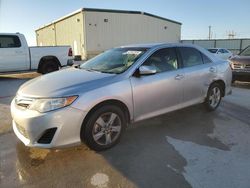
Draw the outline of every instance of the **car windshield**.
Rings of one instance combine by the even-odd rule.
[[[208,49],[208,51],[212,53],[216,53],[218,49]]]
[[[139,59],[147,50],[148,49],[142,48],[116,48],[107,51],[89,60],[80,66],[80,69],[82,69],[90,71],[96,71],[106,73],[115,74],[119,74],[125,71]]]
[[[250,56],[250,46],[249,46],[241,52],[240,51],[239,55],[244,56]]]

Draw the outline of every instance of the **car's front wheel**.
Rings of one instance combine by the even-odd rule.
[[[87,145],[92,149],[98,151],[104,150],[112,147],[116,144],[118,143],[125,128],[126,124],[126,118],[123,112],[119,107],[111,105],[106,105],[108,106],[103,106],[98,109],[92,113],[91,114],[87,121],[87,122],[83,127],[81,133],[82,140],[84,140]]]
[[[208,90],[207,95],[205,102],[205,105],[209,111],[214,111],[219,105],[221,101],[222,95],[222,90],[220,84],[216,83],[215,83],[211,85]]]

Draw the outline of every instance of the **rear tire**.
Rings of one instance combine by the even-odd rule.
[[[108,149],[112,147],[118,143],[125,129],[127,122],[126,117],[122,110],[118,107],[113,105],[107,105],[101,107],[92,113],[91,114],[89,118],[87,120],[86,124],[82,125],[81,134],[81,138],[89,147],[90,148],[97,151],[100,151]]]
[[[47,61],[42,64],[41,71],[42,74],[45,74],[59,70],[59,66],[57,62],[50,60],[48,61]]]
[[[222,90],[220,84],[216,83],[213,83],[209,88],[208,90],[206,99],[204,103],[206,108],[207,108],[208,111],[212,111],[216,110],[219,105],[221,101],[222,95]]]

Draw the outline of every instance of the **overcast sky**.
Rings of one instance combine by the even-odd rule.
[[[182,39],[203,39],[208,38],[208,25],[212,26],[213,37],[220,38],[227,38],[228,33],[232,31],[236,32],[236,38],[250,38],[250,23],[249,18],[250,0],[240,0],[236,1],[228,0],[104,0],[106,1],[100,0],[0,0],[0,32],[19,32],[25,34],[28,40],[29,45],[36,45],[35,33],[34,30],[41,26],[83,7],[90,8],[101,8],[127,10],[136,10],[150,13],[178,21],[182,23]]]

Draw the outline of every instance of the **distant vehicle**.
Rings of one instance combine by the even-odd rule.
[[[151,44],[149,45],[135,45],[116,48],[107,51],[87,61],[78,68],[69,68],[42,76],[38,79],[30,80],[21,86],[11,104],[11,112],[13,120],[13,129],[18,138],[26,145],[32,147],[53,148],[85,142],[91,148],[95,150],[102,150],[110,148],[117,143],[128,124],[149,118],[199,103],[203,103],[209,111],[215,110],[219,105],[222,98],[231,92],[231,84],[232,72],[228,62],[217,58],[204,49],[193,45],[181,44]]]
[[[226,60],[233,56],[233,53],[226,49],[222,48],[212,48],[207,50],[216,56],[222,59]]]
[[[0,33],[0,74],[2,73],[17,72],[22,71],[37,70],[37,72],[44,74],[58,70],[61,67],[71,63],[72,55],[72,50],[70,46],[58,46],[46,47],[48,46],[40,47],[28,47],[26,40],[23,34],[15,33],[16,34],[10,33]]]
[[[237,55],[229,59],[232,70],[233,77],[232,80],[233,82],[237,80],[242,81],[250,81],[250,46],[248,46]]]

